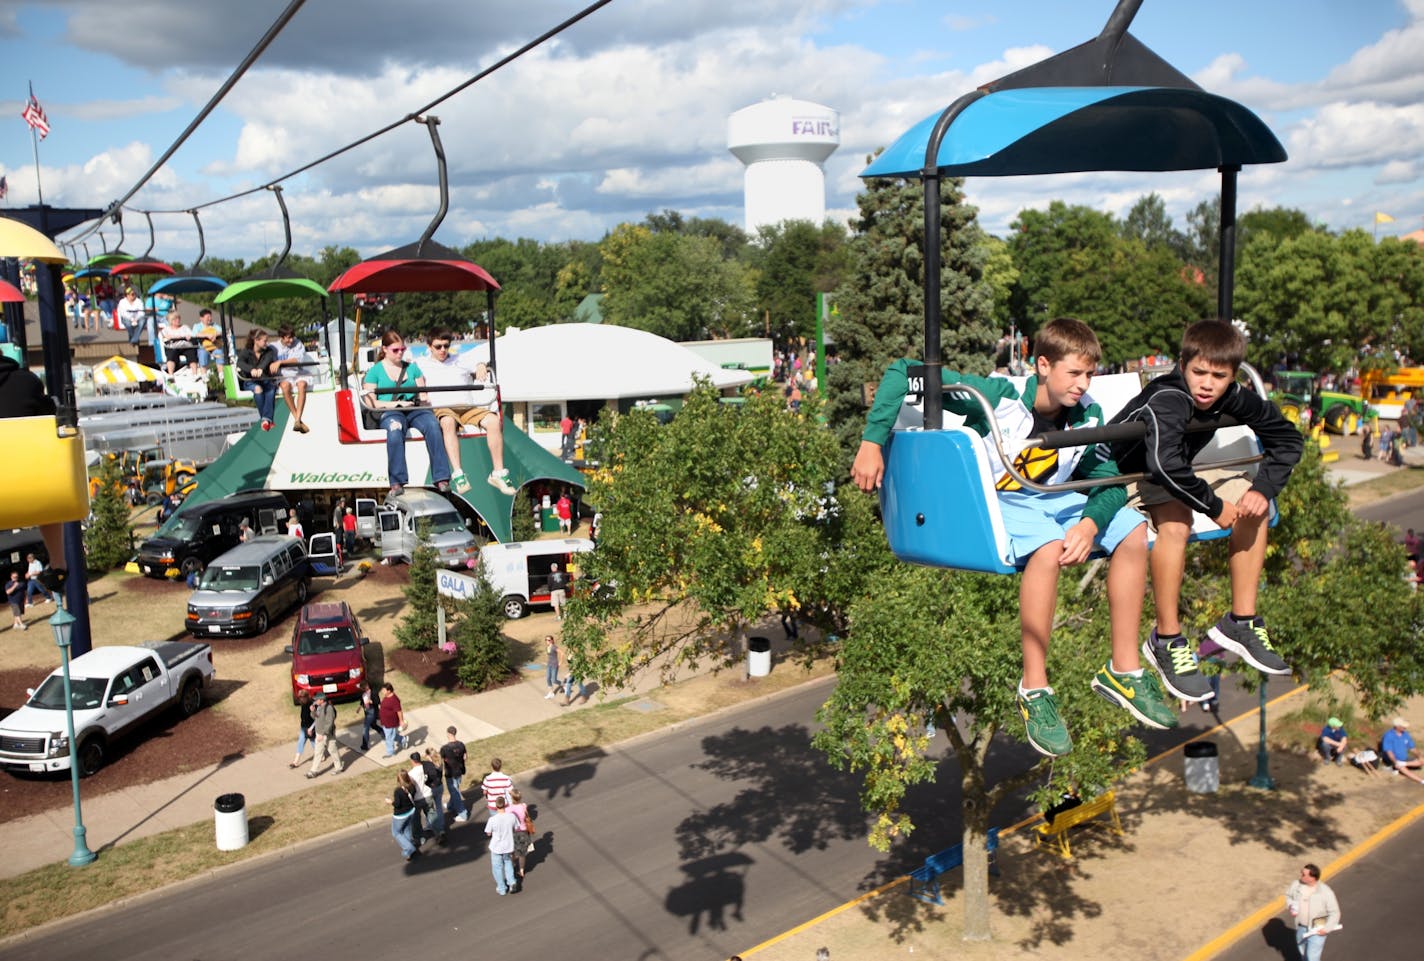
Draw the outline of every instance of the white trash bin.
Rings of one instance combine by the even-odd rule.
[[[753,677],[763,677],[769,675],[771,667],[771,649],[770,638],[758,636],[749,638],[748,647],[748,676]]]
[[[1219,788],[1219,759],[1217,745],[1211,741],[1193,741],[1183,746],[1186,789],[1192,793],[1216,793]]]
[[[249,840],[249,827],[245,809],[245,796],[240,793],[231,793],[218,796],[214,805],[216,845],[218,850],[227,851],[237,850],[245,847]]]

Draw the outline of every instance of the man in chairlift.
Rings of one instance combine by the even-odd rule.
[[[469,492],[472,486],[462,467],[459,440],[461,426],[472,426],[485,430],[493,469],[486,479],[489,484],[507,495],[513,495],[517,490],[510,482],[503,455],[502,419],[493,389],[493,376],[486,362],[472,364],[451,352],[452,332],[443,328],[431,332],[428,342],[432,357],[421,364],[427,387],[460,387],[483,385],[491,389],[483,391],[435,391],[430,396],[442,431],[445,447],[453,469],[451,484],[454,490],[461,494]]]

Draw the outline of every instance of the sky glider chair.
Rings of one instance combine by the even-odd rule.
[[[1218,317],[1232,318],[1237,175],[1242,165],[1283,162],[1287,153],[1264,123],[1243,105],[1206,92],[1127,32],[1143,0],[1119,0],[1103,31],[1092,40],[971,91],[909,129],[862,172],[863,179],[919,177],[924,185],[925,365],[922,430],[897,430],[888,446],[881,502],[886,530],[896,555],[919,564],[1012,574],[1001,547],[1006,543],[994,498],[989,458],[977,436],[960,428],[944,429],[941,334],[941,179],[945,177],[1041,175],[1088,171],[1173,171],[1217,168],[1221,175]]]
[[[76,427],[60,425],[55,415],[0,419],[0,444],[18,467],[7,477],[6,492],[0,512],[0,528],[7,529],[82,520],[89,514],[89,491],[82,436]]]

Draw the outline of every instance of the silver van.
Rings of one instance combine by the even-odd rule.
[[[261,635],[288,610],[305,604],[309,594],[311,573],[305,546],[296,538],[284,535],[262,535],[231,549],[211,562],[200,577],[198,589],[193,592],[188,601],[186,625],[189,632],[199,637]]]
[[[426,525],[427,542],[437,555],[437,564],[449,568],[465,567],[478,557],[479,549],[475,536],[466,526],[455,506],[434,491],[423,489],[407,489],[401,494],[388,498],[377,513],[377,540],[383,560],[399,559],[409,563],[418,543],[418,530]]]

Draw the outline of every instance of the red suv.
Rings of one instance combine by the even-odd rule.
[[[293,642],[284,649],[292,655],[291,682],[294,704],[301,691],[326,693],[330,699],[359,697],[359,684],[366,677],[365,647],[370,641],[361,634],[357,620],[347,602],[312,602],[302,608],[294,630]]]

